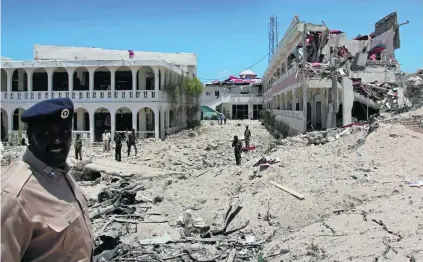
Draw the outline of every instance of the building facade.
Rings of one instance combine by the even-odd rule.
[[[201,98],[201,104],[204,118],[210,117],[207,114],[213,110],[216,110],[221,113],[224,113],[228,119],[258,119],[260,110],[262,109],[263,102],[261,80],[255,73],[249,70],[245,70],[237,77],[232,76],[223,81],[215,81],[210,83],[206,83]]]
[[[262,78],[264,105],[265,109],[270,109],[277,122],[291,133],[300,133],[310,130],[326,129],[341,125],[348,125],[355,119],[362,120],[370,113],[380,110],[381,106],[376,99],[372,98],[373,86],[377,83],[391,84],[395,82],[396,75],[399,71],[399,65],[395,59],[395,49],[399,48],[399,33],[396,13],[392,13],[376,23],[374,33],[349,39],[345,33],[338,30],[331,30],[326,26],[302,22],[295,16],[278,46]]]
[[[161,53],[114,50],[109,50],[97,48],[49,46],[35,45],[34,50],[34,60],[28,61],[1,60],[1,114],[2,128],[6,133],[6,137],[16,133],[25,131],[25,127],[20,120],[21,114],[35,103],[50,98],[69,97],[75,104],[74,127],[74,133],[80,133],[82,137],[92,142],[101,140],[101,135],[106,128],[112,132],[135,129],[139,137],[150,137],[163,138],[167,134],[174,133],[186,127],[186,112],[182,102],[178,107],[170,106],[166,93],[163,89],[168,83],[178,83],[183,76],[194,76],[196,72],[196,55],[189,53]]]

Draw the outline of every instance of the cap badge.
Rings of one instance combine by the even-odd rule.
[[[64,119],[68,118],[69,114],[69,109],[63,109],[61,112],[61,118]]]
[[[52,171],[47,174],[52,178],[54,178],[57,174],[53,169]]]

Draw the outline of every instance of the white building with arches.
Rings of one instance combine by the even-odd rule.
[[[2,140],[9,135],[18,132],[24,132],[25,128],[20,119],[21,114],[35,103],[49,98],[69,97],[74,103],[75,108],[74,123],[74,133],[79,133],[91,142],[100,141],[102,132],[107,129],[113,132],[135,129],[139,137],[153,136],[157,138],[164,138],[166,134],[174,133],[186,127],[187,115],[183,106],[171,107],[163,87],[169,83],[176,83],[184,76],[192,76],[196,74],[196,55],[192,53],[168,53],[140,52],[129,50],[110,50],[97,48],[52,46],[34,45],[34,60],[26,61],[1,60],[1,110]]]

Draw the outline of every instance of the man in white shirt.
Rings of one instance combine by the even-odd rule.
[[[110,148],[111,142],[111,135],[110,130],[108,130],[106,131],[107,145],[107,152],[109,152],[111,147]]]
[[[103,148],[103,152],[106,152],[107,150],[107,144],[108,146],[107,139],[107,133],[106,135],[107,130],[104,130],[103,135],[102,133]]]

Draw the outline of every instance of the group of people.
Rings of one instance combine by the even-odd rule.
[[[218,122],[220,124],[224,124],[222,123],[226,124],[227,120],[226,116],[222,113],[219,115]]]
[[[138,153],[136,144],[138,143],[135,132],[134,128],[130,133],[128,130],[124,133],[119,132],[115,132],[114,140],[115,144],[115,160],[121,162],[121,157],[122,145],[125,141],[127,145],[127,150],[128,156],[130,156],[131,148],[133,147],[135,151],[135,155]],[[110,131],[106,129],[102,134],[103,146],[103,152],[109,152],[111,147],[111,135]],[[74,144],[75,152],[75,158],[81,160],[82,160],[82,146],[83,144],[79,134],[77,134]]]
[[[128,156],[130,156],[130,152],[132,147],[134,147],[135,152],[135,156],[137,154],[137,150],[136,143],[137,145],[137,140],[135,132],[135,129],[132,129],[131,133],[127,130],[124,134],[117,132],[116,132],[114,137],[115,147],[115,160],[120,162],[121,161],[121,157],[122,143],[126,141],[127,145],[127,150]]]
[[[234,147],[235,158],[236,162],[237,165],[241,165],[241,154],[243,146],[241,140],[237,137],[239,136],[234,136],[233,142],[232,143],[232,147]],[[246,128],[244,132],[244,138],[246,151],[247,153],[250,148],[250,146],[251,132],[248,126],[246,126]]]

